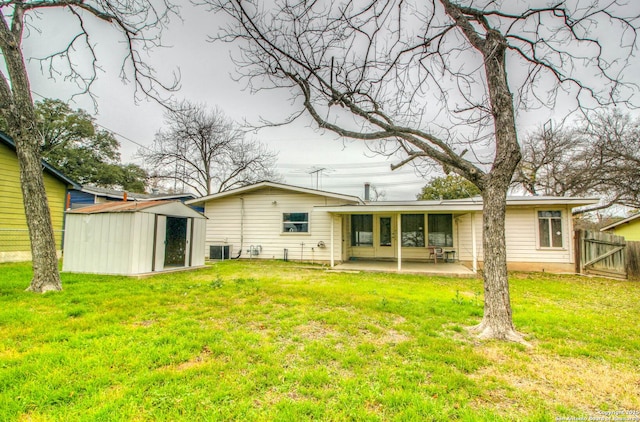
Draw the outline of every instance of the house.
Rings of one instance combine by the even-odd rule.
[[[176,199],[175,201],[128,201],[112,202],[79,208],[67,211],[64,241],[64,250],[63,271],[87,273],[131,275],[135,275],[202,266],[205,260],[204,251],[205,217]]]
[[[196,198],[195,194],[189,193],[163,193],[155,192],[148,194],[128,192],[88,185],[83,186],[69,191],[69,208],[74,209],[86,206],[114,201],[140,201],[177,200],[184,201]]]
[[[609,232],[616,235],[624,237],[626,241],[640,241],[640,212],[631,216],[621,220],[617,222],[606,226],[600,230],[604,232]]]
[[[363,204],[357,197],[269,182],[261,182],[252,185],[207,196],[185,202],[189,205],[203,205],[207,216],[206,247],[206,256],[213,259],[220,258],[248,258],[293,259],[305,261],[320,261],[327,262],[331,261],[330,250],[331,239],[338,239],[342,237],[340,219],[317,207]],[[341,242],[334,243],[333,259],[342,258]]]
[[[397,270],[402,270],[402,262],[432,262],[437,260],[461,263],[474,271],[482,267],[482,199],[478,197],[458,200],[424,201],[370,202],[351,196],[269,182],[261,182],[253,185],[192,200],[186,203],[203,205],[208,218],[205,242],[207,257],[212,258],[294,259],[302,261],[323,262],[331,265],[354,260],[376,260],[397,262]],[[595,199],[544,197],[509,197],[507,201],[506,226],[507,259],[509,268],[513,270],[574,271],[575,265],[571,208],[596,203]]]
[[[18,160],[14,141],[7,135],[0,131],[0,262],[21,261],[31,260],[31,248],[23,201],[20,179]],[[42,160],[43,176],[58,252],[60,255],[62,247],[62,235],[64,219],[65,200],[68,189],[81,187],[76,183]]]

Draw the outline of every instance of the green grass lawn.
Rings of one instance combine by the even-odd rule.
[[[0,264],[0,421],[97,420],[374,420],[555,420],[562,417],[593,417],[626,411],[640,413],[640,283],[544,274],[511,274],[514,322],[533,347],[495,342],[479,342],[464,329],[479,322],[482,314],[482,280],[407,275],[327,272],[313,267],[281,262],[226,262],[195,271],[161,275],[143,279],[108,276],[62,274],[64,292],[41,295],[25,292],[31,276],[28,264]]]

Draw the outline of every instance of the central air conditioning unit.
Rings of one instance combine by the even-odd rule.
[[[226,260],[230,259],[231,249],[231,245],[210,245],[209,254],[209,259],[216,260]]]

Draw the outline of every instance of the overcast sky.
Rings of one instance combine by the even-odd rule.
[[[256,122],[260,116],[275,120],[287,116],[290,109],[288,94],[284,92],[272,92],[254,95],[244,91],[242,84],[234,81],[231,76],[234,70],[230,57],[232,45],[208,42],[207,37],[216,33],[221,17],[186,4],[181,9],[182,20],[174,18],[162,39],[167,48],[153,50],[149,60],[157,69],[161,78],[170,79],[172,72],[180,71],[181,89],[175,94],[176,98],[217,106],[234,120]],[[361,141],[344,140],[331,133],[324,133],[315,129],[308,119],[292,125],[273,129],[264,129],[251,136],[278,152],[277,168],[288,184],[317,188],[363,197],[363,184],[368,181],[384,191],[388,200],[413,199],[425,183],[409,166],[392,172],[390,168],[391,161],[371,153]],[[120,63],[110,59],[116,47],[106,31],[104,38],[94,38],[102,70],[93,88],[98,102],[97,112],[88,97],[76,98],[71,107],[82,108],[95,115],[98,124],[115,134],[122,146],[123,161],[137,162],[135,155],[140,145],[151,145],[155,134],[163,125],[163,108],[151,101],[133,102],[133,86],[123,84],[118,78]],[[39,33],[32,31],[24,43],[26,56],[38,56],[65,38],[64,28],[69,20],[62,20],[62,14],[52,11],[42,15],[42,20],[35,23],[45,30]],[[30,75],[35,101],[45,97],[69,100],[74,87],[42,74],[37,62],[30,62]],[[535,116],[519,120],[523,130],[529,130],[549,119],[550,112],[540,112]],[[315,169],[323,169],[320,174],[309,174]]]

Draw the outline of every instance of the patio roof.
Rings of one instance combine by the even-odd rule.
[[[357,205],[323,206],[317,206],[316,209],[331,213],[342,214],[362,213],[385,212],[413,212],[422,211],[459,212],[482,211],[483,207],[483,202],[481,197],[450,200],[418,201],[391,201],[369,202]],[[549,206],[568,205],[576,207],[598,203],[598,199],[592,198],[559,197],[539,196],[509,196],[507,199],[507,207],[522,206]]]

